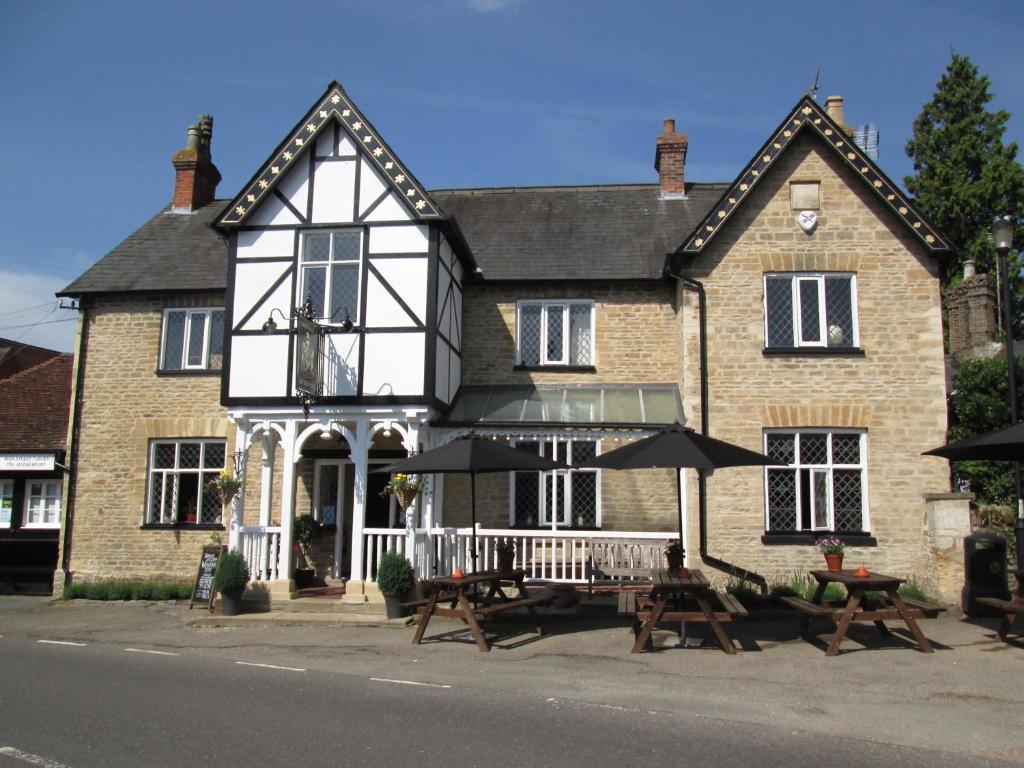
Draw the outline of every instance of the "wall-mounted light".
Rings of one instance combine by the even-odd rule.
[[[277,331],[278,327],[272,316],[276,311],[287,323],[288,319],[281,310],[275,307],[271,311],[267,321],[262,326],[262,332],[266,334],[271,334]]]

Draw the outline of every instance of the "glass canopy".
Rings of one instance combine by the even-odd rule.
[[[643,385],[563,386],[553,385],[513,386],[466,386],[461,389],[442,422],[449,425],[511,425],[646,426],[685,423],[677,388],[673,385]]]

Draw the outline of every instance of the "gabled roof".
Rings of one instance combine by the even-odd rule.
[[[844,130],[809,95],[805,95],[720,198],[704,219],[676,251],[677,256],[699,254],[728,222],[734,213],[746,200],[779,158],[801,133],[808,132],[820,137],[842,160],[847,167],[866,184],[931,253],[938,255],[953,251],[954,247],[937,229],[926,221],[910,200],[848,136]]]
[[[629,280],[663,278],[666,254],[672,252],[699,223],[726,187],[722,184],[687,183],[685,199],[663,200],[658,184],[536,187],[432,190],[431,194],[459,224],[486,281]]]
[[[84,294],[138,291],[182,291],[225,290],[227,275],[227,244],[211,225],[224,209],[226,200],[217,200],[189,214],[172,213],[169,206],[154,216],[60,292],[58,296],[79,296]]]
[[[301,156],[316,144],[316,140],[322,130],[337,121],[356,145],[373,161],[388,184],[393,188],[414,217],[421,219],[436,219],[445,215],[425,192],[422,186],[402,163],[376,130],[350,100],[342,87],[336,81],[332,81],[323,95],[297,124],[228,207],[218,222],[220,226],[231,227],[240,226],[245,220],[275,188]]]
[[[0,381],[0,450],[60,450],[65,448],[70,407],[73,355],[59,354],[54,357]]]

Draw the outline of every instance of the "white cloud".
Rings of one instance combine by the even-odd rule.
[[[58,301],[53,294],[70,283],[69,279],[46,274],[0,270],[0,337],[66,352],[73,352],[77,312],[58,308]]]

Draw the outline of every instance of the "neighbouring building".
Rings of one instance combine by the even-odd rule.
[[[469,481],[437,475],[408,516],[379,494],[387,478],[373,469],[471,431],[572,463],[678,421],[772,456],[774,467],[726,469],[703,481],[684,471],[687,561],[778,582],[821,562],[813,540],[826,532],[846,539],[852,560],[943,588],[935,569],[956,566],[936,553],[936,532],[960,512],[944,461],[919,454],[945,440],[946,408],[939,270],[952,247],[855,141],[836,97],[824,107],[803,96],[733,181],[707,184],[685,178],[689,139],[668,119],[653,145],[657,184],[427,190],[337,83],[333,82],[231,200],[215,198],[220,175],[211,157],[212,119],[203,116],[173,160],[175,179],[172,202],[62,292],[80,301],[73,472],[69,490],[67,575],[78,580],[124,575],[188,577],[212,531],[246,554],[253,577],[278,598],[291,593],[297,559],[294,520],[308,513],[322,526],[312,554],[319,577],[346,580],[346,600],[375,599],[375,564],[384,550],[402,550],[424,576],[461,562],[469,541]],[[588,547],[606,538],[646,540],[654,553],[674,533],[677,517],[675,472],[572,471],[481,476],[475,489],[485,565],[497,538],[515,538],[520,564],[538,578],[582,580]],[[226,515],[204,485],[222,468],[238,470],[245,486]]]
[[[73,356],[0,338],[0,586],[17,590],[32,588],[51,589],[58,556]]]

